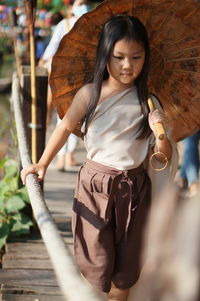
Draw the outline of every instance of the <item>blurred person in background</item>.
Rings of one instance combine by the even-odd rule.
[[[69,32],[78,18],[83,14],[89,11],[90,6],[88,0],[75,0],[70,3],[67,7],[66,17],[63,19],[55,26],[52,37],[46,49],[39,62],[39,66],[43,66],[47,68],[50,75],[52,57],[53,57],[57,50],[61,40],[64,35]],[[74,158],[74,152],[77,146],[78,141],[78,137],[73,134],[72,133],[69,137],[67,142],[59,152],[57,155],[57,170],[64,171],[66,166],[67,167],[78,165]],[[47,106],[47,126],[51,120],[52,108],[52,97],[51,92],[49,87],[48,91]],[[58,122],[60,121],[58,117]]]
[[[71,2],[67,7],[66,17],[64,18],[54,27],[53,34],[47,47],[39,62],[39,66],[47,65],[49,70],[50,70],[51,61],[53,57],[57,50],[61,40],[64,35],[69,32],[69,31],[73,26],[77,19],[83,14],[89,11],[89,4],[87,0],[74,0],[76,1],[71,1]]]
[[[40,25],[37,28],[35,25],[35,32],[36,50],[36,58],[37,62],[40,60],[50,40],[51,33],[50,35],[46,36],[46,34],[43,28],[42,29]],[[52,33],[54,30],[56,25],[64,18],[61,12],[56,12],[51,16],[50,20],[51,30],[50,32]]]
[[[186,138],[182,141],[183,143],[183,159],[180,170],[180,179],[179,184],[181,189],[183,190],[188,189],[187,193],[186,194],[187,197],[192,197],[196,195],[197,194],[199,178],[199,171],[200,165],[199,152],[200,130],[194,134]]]
[[[57,24],[62,20],[63,20],[64,17],[62,13],[60,12],[55,12],[51,17],[50,19],[50,23],[52,27],[53,30]]]

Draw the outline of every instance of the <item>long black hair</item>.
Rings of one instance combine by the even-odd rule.
[[[139,43],[143,45],[145,52],[145,59],[143,67],[141,72],[135,81],[136,86],[140,105],[141,105],[143,116],[143,121],[140,126],[139,132],[138,139],[141,139],[150,135],[151,131],[148,122],[148,115],[149,111],[147,101],[149,95],[148,90],[147,84],[149,69],[149,64],[150,50],[147,32],[143,24],[138,18],[126,15],[119,14],[114,16],[105,24],[98,43],[96,57],[96,63],[95,67],[94,72],[90,81],[94,83],[91,97],[87,112],[85,118],[85,128],[87,132],[89,122],[94,112],[99,100],[103,80],[107,79],[109,75],[107,68],[107,64],[112,50],[116,42],[123,39],[134,40]]]

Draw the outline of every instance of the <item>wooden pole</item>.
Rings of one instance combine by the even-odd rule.
[[[48,74],[46,69],[42,67],[36,67],[36,95],[37,105],[36,103],[37,111],[37,127],[36,131],[37,133],[37,157],[40,158],[44,150],[45,144],[46,121],[47,101],[46,103],[47,96],[48,78]],[[32,146],[32,138],[31,140],[32,132],[32,126],[31,128],[32,120],[32,107],[31,86],[31,70],[30,66],[22,66],[21,71],[22,72],[21,81],[22,101],[23,115],[28,143],[31,152]]]
[[[32,147],[31,151],[32,157],[32,162],[35,163],[37,162],[37,109],[36,90],[36,75],[35,52],[35,46],[34,35],[32,34],[30,34],[30,46],[31,70],[31,97],[32,101],[31,110],[31,128],[32,136],[31,134],[32,144],[31,142]]]
[[[30,56],[31,76],[31,125],[30,123],[31,129],[31,151],[32,163],[36,163],[38,158],[37,157],[37,110],[36,89],[36,72],[35,51],[35,47],[34,28],[34,24],[35,14],[34,10],[36,7],[36,1],[26,0],[25,5],[26,3],[26,9],[28,20],[29,27],[30,41]]]
[[[17,37],[16,28],[17,24],[16,19],[16,15],[14,11],[15,10],[11,10],[9,13],[9,22],[12,29],[13,27],[13,33],[12,37],[14,49],[14,52],[16,63],[17,74],[20,80],[21,74],[21,59],[19,55],[17,44],[17,40],[16,35]]]

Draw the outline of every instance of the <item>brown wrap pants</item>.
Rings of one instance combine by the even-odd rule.
[[[126,289],[132,286],[137,280],[139,276],[141,268],[141,249],[143,232],[151,199],[151,184],[148,176],[142,165],[134,169],[126,171],[120,171],[116,169],[108,167],[88,159],[85,164],[81,167],[78,177],[73,208],[73,227],[75,256],[81,272],[83,275],[91,284],[104,292],[109,292],[111,287],[111,281],[118,289]]]

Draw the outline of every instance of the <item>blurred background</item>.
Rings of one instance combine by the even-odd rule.
[[[151,251],[146,251],[149,257],[150,263],[138,294],[138,300],[144,301],[148,295],[148,300],[193,301],[200,301],[199,268],[200,225],[199,194],[199,170],[200,130],[192,136],[178,143],[179,159],[179,169],[175,179],[178,185],[178,192],[166,191],[155,205],[155,212],[150,218],[150,231],[146,246]],[[28,196],[22,190],[15,171],[8,166],[6,173],[1,172],[5,162],[4,157],[18,162],[17,137],[12,104],[10,100],[12,79],[13,72],[17,70],[17,62],[25,66],[30,66],[30,47],[28,21],[23,0],[5,0],[0,2],[0,234],[0,268],[2,248],[10,234],[26,234],[33,223],[29,220],[20,217],[22,221],[21,223],[10,215],[10,211],[14,214],[28,204]],[[70,0],[38,0],[36,8],[34,33],[35,41],[36,65],[44,59],[44,53],[59,22],[70,14],[70,6],[74,2]],[[3,212],[1,203],[8,204],[8,194],[15,198],[11,198],[13,209],[9,208],[9,225],[7,211]],[[102,2],[89,0],[90,9],[94,8]],[[32,219],[32,212],[28,212],[30,219]],[[14,219],[17,225],[13,227]],[[24,204],[19,200],[24,199]]]
[[[27,18],[25,8],[24,0],[5,0],[0,2],[0,161],[6,153],[11,158],[17,157],[16,136],[12,108],[10,101],[11,84],[13,71],[17,69],[16,62],[16,56],[20,61],[20,65],[30,65],[29,42]],[[36,60],[38,63],[42,55],[51,38],[53,30],[58,22],[67,15],[69,6],[73,3],[73,1],[67,0],[38,0],[37,4],[35,20],[35,27],[34,31],[36,48]],[[103,1],[96,1],[90,0],[89,3],[91,10]]]

